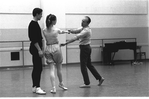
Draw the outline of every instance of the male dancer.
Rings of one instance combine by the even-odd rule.
[[[41,29],[38,23],[39,19],[40,20],[42,16],[42,9],[38,8],[34,8],[36,9],[33,9],[32,16],[33,14],[33,19],[30,23],[28,27],[28,34],[30,41],[31,41],[29,50],[32,56],[33,67],[32,76],[33,87],[32,89],[33,93],[39,94],[43,95],[47,93],[41,89],[40,86],[40,82],[42,70],[42,59],[43,55],[42,46],[42,41],[43,39],[41,33]]]

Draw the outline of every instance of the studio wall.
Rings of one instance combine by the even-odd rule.
[[[149,4],[148,0],[0,0],[0,41],[29,41],[28,37],[27,30],[30,20],[32,20],[32,11],[34,7],[39,7],[43,9],[43,16],[39,23],[42,29],[45,28],[45,19],[47,15],[51,13],[56,15],[58,20],[56,26],[61,29],[72,29],[80,27],[82,18],[87,15],[92,19],[90,26],[93,32],[92,39],[93,39],[91,44],[92,48],[92,62],[98,62],[102,61],[101,52],[102,51],[101,47],[101,43],[100,39],[113,38],[137,38],[137,44],[142,46],[142,51],[145,51],[147,55],[147,58],[149,58],[148,49],[149,51],[148,40],[149,36],[148,35],[148,25],[149,21],[148,16],[149,11],[148,4]],[[31,56],[28,51],[29,43],[25,43],[24,54],[20,49],[18,43],[8,44],[0,44],[1,51],[0,54],[0,67],[7,66],[13,66],[28,65],[32,65]],[[64,63],[79,63],[79,52],[78,41],[70,44],[66,47],[62,47],[62,50],[64,59]],[[122,50],[116,53],[115,60],[129,60],[133,59],[133,54],[131,50]],[[20,52],[20,60],[16,61],[10,61],[10,52],[13,50],[9,50],[9,52],[5,52],[4,49],[8,49],[9,46],[12,49],[18,49],[14,51]],[[75,35],[69,34],[58,35],[60,42],[64,42],[69,39]],[[23,59],[22,55],[24,55],[24,64]]]

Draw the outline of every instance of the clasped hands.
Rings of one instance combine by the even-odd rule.
[[[70,33],[71,35],[71,31],[73,30],[67,30],[69,35]]]

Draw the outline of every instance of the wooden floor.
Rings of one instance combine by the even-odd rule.
[[[45,95],[39,95],[32,93],[32,90],[31,85],[32,87],[31,76],[32,68],[3,68],[0,69],[0,97],[148,97],[149,95],[149,62],[145,62],[141,65],[133,65],[133,66],[129,63],[119,64],[115,64],[115,66],[101,65],[103,64],[94,63],[95,68],[96,68],[101,75],[105,78],[105,80],[102,86],[97,86],[98,82],[89,71],[88,71],[91,83],[91,88],[79,88],[79,86],[84,83],[83,82],[82,76],[80,72],[80,69],[79,64],[64,65],[63,68],[63,78],[65,85],[69,88],[66,92],[57,87],[57,93],[55,94],[51,94],[50,91],[51,87],[49,75],[49,69],[46,65],[43,70],[41,82],[41,87],[46,90],[47,94]],[[56,79],[56,83],[58,86],[58,79]]]

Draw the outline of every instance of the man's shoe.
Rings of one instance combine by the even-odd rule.
[[[103,76],[99,82],[98,86],[101,86],[102,82],[103,84],[104,79]]]
[[[39,87],[37,88],[36,89],[36,94],[43,95],[45,95],[47,93]]]
[[[36,87],[33,87],[32,90],[33,93],[36,93]]]
[[[86,84],[82,85],[81,84],[80,88],[90,88],[90,85],[84,85]]]
[[[59,83],[59,87],[63,89],[63,90],[67,90],[68,88],[67,89],[64,85],[60,84]]]

